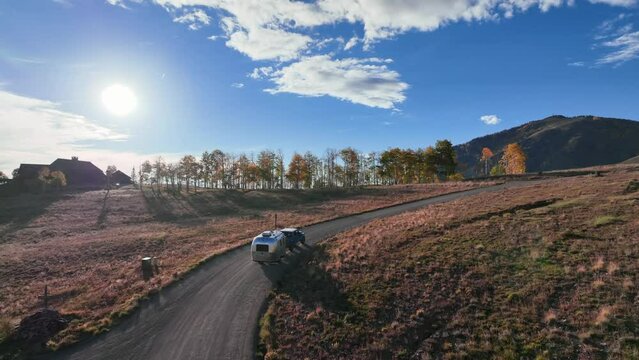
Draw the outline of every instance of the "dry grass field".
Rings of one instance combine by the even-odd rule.
[[[245,243],[262,230],[273,227],[273,215],[277,212],[279,225],[300,226],[349,214],[484,185],[469,183],[439,184],[367,188],[344,190],[306,191],[255,191],[217,190],[201,191],[195,194],[155,192],[148,188],[143,191],[133,188],[104,191],[73,192],[38,195],[24,194],[19,196],[0,199],[0,322],[5,330],[41,306],[43,289],[48,284],[50,305],[72,319],[70,326],[50,342],[52,347],[73,342],[84,333],[94,334],[103,331],[137,305],[141,298],[174,280],[205,259]],[[160,264],[158,275],[145,282],[141,275],[140,261],[143,256],[157,257]]]
[[[600,177],[587,176],[550,180],[546,183],[497,193],[486,193],[376,221],[341,234],[323,243],[309,260],[304,271],[296,272],[275,292],[260,326],[261,352],[269,359],[335,358],[354,359],[394,358],[401,359],[474,359],[483,358],[518,359],[639,359],[639,182],[639,169],[616,168]]]

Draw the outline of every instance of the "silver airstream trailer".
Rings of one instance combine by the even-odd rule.
[[[268,262],[279,261],[286,253],[287,243],[286,238],[282,232],[275,230],[277,231],[266,231],[254,238],[251,245],[251,255],[253,261],[262,262]]]

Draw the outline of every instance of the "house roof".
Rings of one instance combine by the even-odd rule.
[[[74,159],[65,159],[59,158],[50,164],[51,167],[62,167],[77,168],[81,168],[95,170],[102,172],[99,168],[89,161],[86,161]]]
[[[122,182],[127,181],[131,182],[131,177],[119,170],[118,170],[112,174],[111,177],[112,181]]]
[[[130,176],[126,175],[126,174],[119,170],[118,170],[112,174],[114,175],[112,176],[122,176],[128,178],[130,178]]]
[[[62,171],[67,178],[67,182],[72,185],[96,184],[105,182],[106,177],[102,170],[89,161],[83,161],[75,159],[61,159],[59,158],[52,163],[49,167],[52,171]]]
[[[48,165],[44,164],[20,164],[20,166],[18,172],[19,176],[25,178],[30,178],[37,177],[39,173],[42,168],[48,167]]]

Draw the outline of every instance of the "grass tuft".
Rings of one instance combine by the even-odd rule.
[[[594,222],[594,227],[599,227],[617,223],[622,223],[623,219],[617,216],[609,215],[604,215],[606,216],[601,216],[596,218]]]
[[[550,205],[549,204],[549,208],[554,210],[567,208],[579,206],[583,204],[585,202],[581,199],[578,198],[574,199],[569,199],[560,201]]]
[[[274,305],[271,304],[268,308],[264,315],[260,318],[259,325],[259,340],[257,352],[256,357],[265,359],[274,358],[274,340],[272,334],[272,330],[274,322]]]
[[[14,327],[10,320],[5,318],[0,318],[0,343],[2,343],[12,337],[14,331]]]

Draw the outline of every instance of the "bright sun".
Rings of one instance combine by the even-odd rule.
[[[127,115],[133,111],[137,104],[137,99],[133,91],[124,85],[114,84],[103,90],[102,95],[102,101],[105,107],[112,113],[118,116],[123,116]]]

